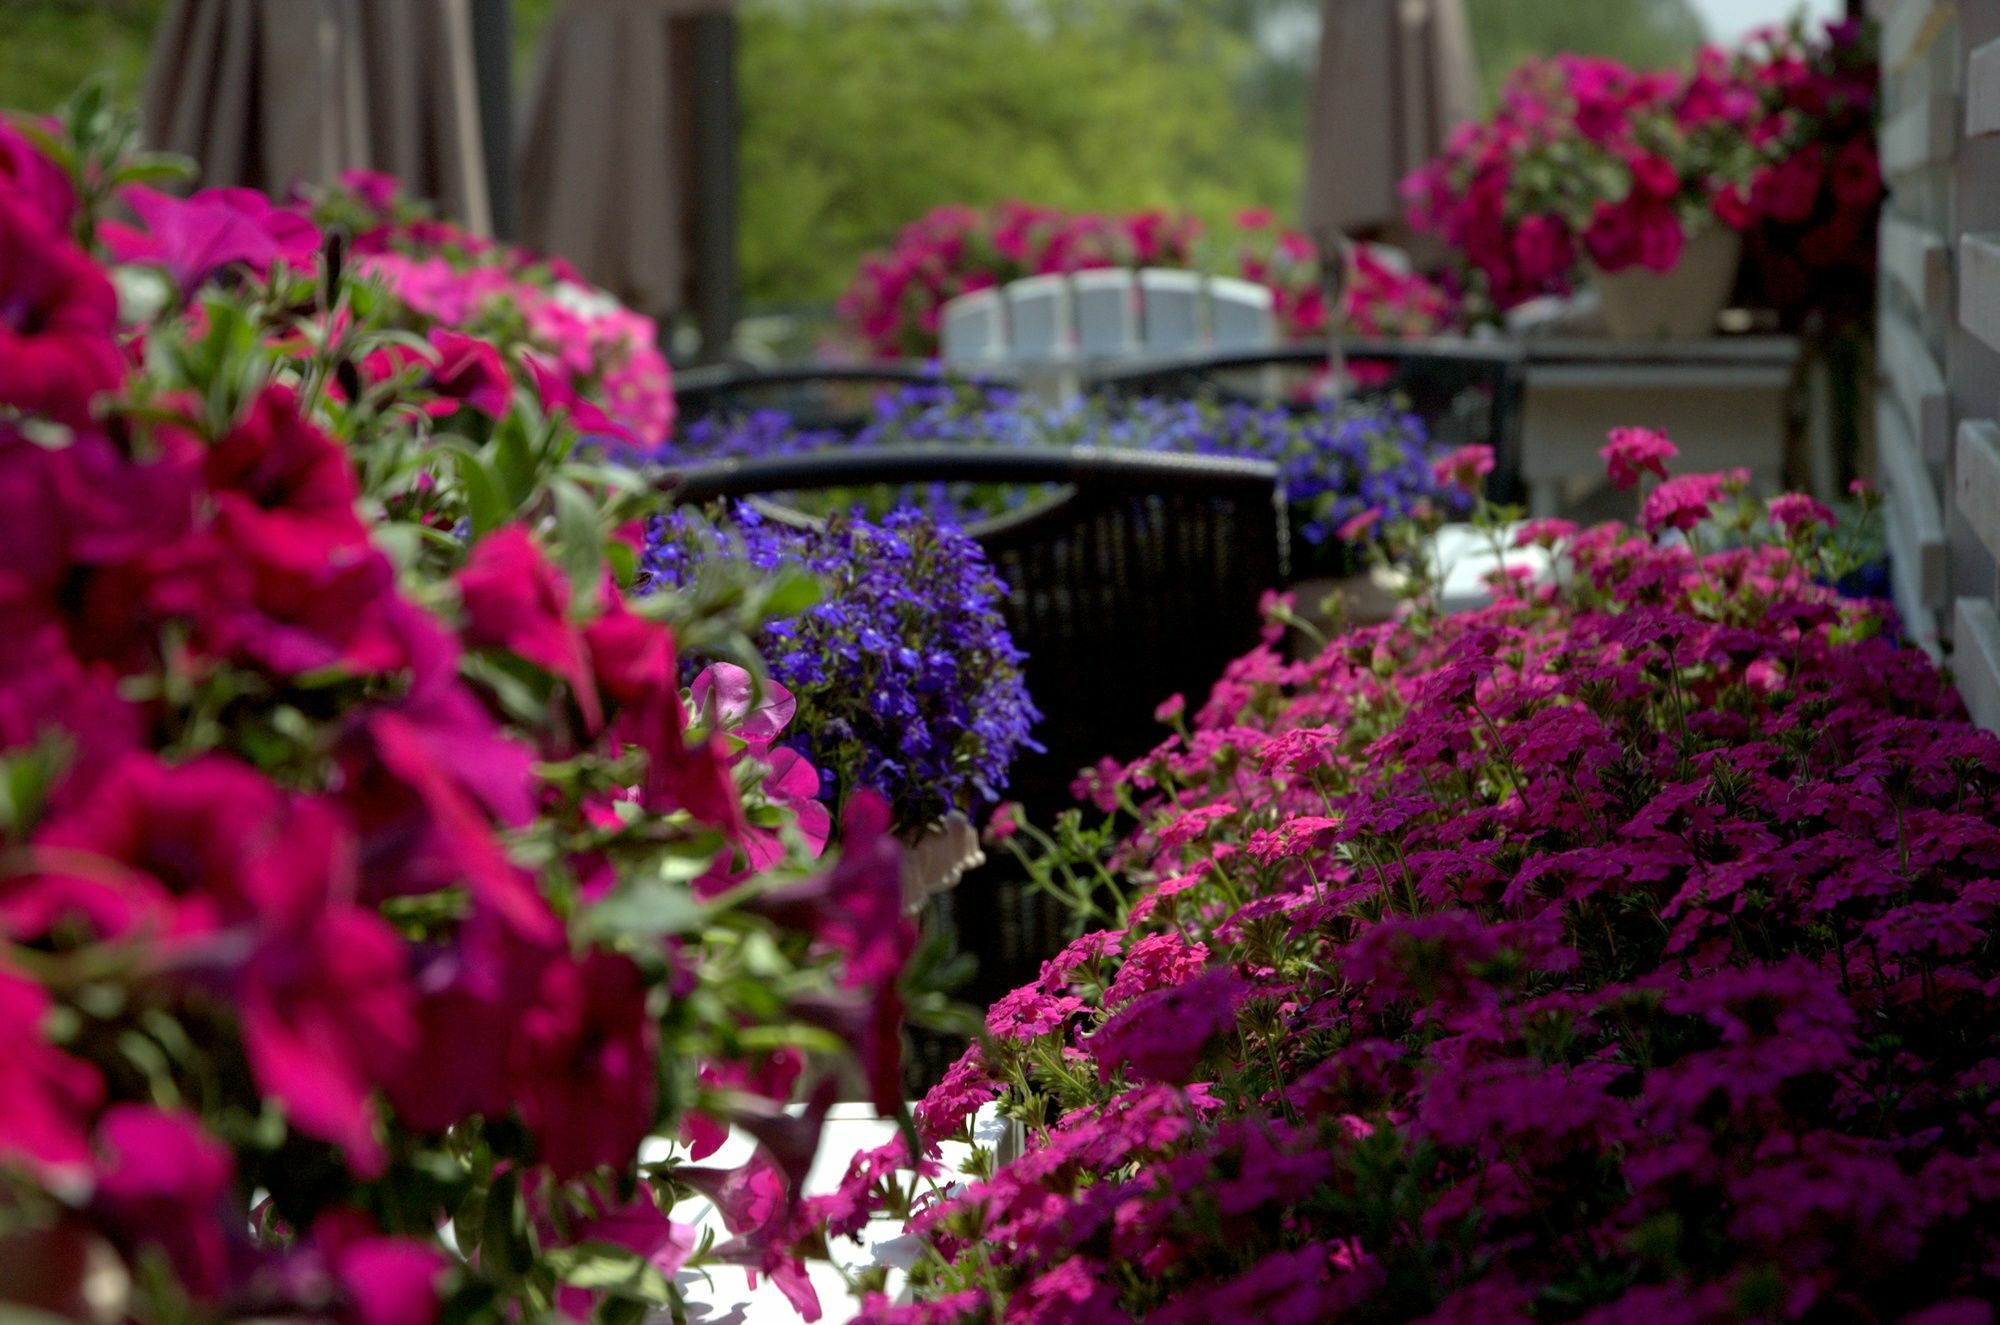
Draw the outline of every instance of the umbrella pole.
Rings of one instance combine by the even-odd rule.
[[[693,123],[696,188],[694,202],[694,302],[703,362],[720,362],[730,354],[737,324],[739,295],[736,246],[738,196],[736,46],[736,18],[732,12],[704,13],[694,19],[695,106]]]
[[[496,238],[511,241],[518,239],[514,175],[511,0],[472,0],[474,59],[491,218]]]
[[[1346,394],[1346,358],[1344,344],[1346,298],[1349,280],[1349,263],[1348,240],[1340,231],[1321,233],[1319,244],[1320,280],[1327,315],[1328,385],[1324,395],[1330,405],[1339,405]]]

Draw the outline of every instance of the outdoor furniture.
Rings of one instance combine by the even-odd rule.
[[[807,519],[771,501],[791,491],[941,483],[1061,484],[1054,497],[968,527],[1009,589],[1004,609],[1016,644],[1028,655],[1024,670],[1030,695],[1044,716],[1035,733],[1045,749],[1018,759],[1006,794],[1042,824],[1074,803],[1068,788],[1077,771],[1106,756],[1130,760],[1155,745],[1166,734],[1153,715],[1158,703],[1179,692],[1198,705],[1227,663],[1258,643],[1261,594],[1280,581],[1283,558],[1282,495],[1275,466],[1262,461],[1083,448],[1007,449],[896,446],[714,464],[665,475],[660,486],[680,503],[754,497],[773,518]],[[1000,861],[973,872],[947,901],[949,917],[981,960],[974,1002],[986,1001],[1030,978],[1064,940],[1063,916]]]
[[[1604,467],[1599,454],[1610,428],[1637,425],[1664,430],[1680,450],[1676,471],[1686,473],[1742,467],[1750,471],[1754,488],[1768,493],[1781,485],[1788,401],[1801,350],[1797,337],[1772,335],[1633,342],[1599,337],[1528,337],[1524,341],[1521,471],[1527,487],[1531,515],[1554,515],[1563,507],[1569,487],[1602,482]]]
[[[789,415],[800,429],[832,431],[852,435],[871,421],[875,399],[886,390],[918,386],[957,386],[989,393],[1012,389],[1007,379],[991,373],[941,375],[936,367],[922,364],[881,363],[858,365],[810,364],[767,369],[726,366],[688,370],[676,375],[675,391],[681,424],[706,417],[774,409]]]
[[[1026,277],[998,289],[962,295],[943,305],[940,333],[942,361],[951,366],[1008,365],[1028,382],[1063,398],[1076,392],[1079,371],[1089,364],[1131,359],[1141,355],[1179,355],[1211,350],[1251,350],[1274,346],[1277,334],[1273,295],[1268,287],[1242,280],[1175,269],[1107,269]]]
[[[1513,343],[1438,340],[1345,341],[1348,380],[1343,393],[1350,398],[1399,400],[1422,421],[1434,439],[1454,445],[1480,443],[1493,447],[1496,463],[1487,494],[1495,501],[1518,501],[1522,495],[1520,433],[1521,353]],[[1085,391],[1115,400],[1204,397],[1229,402],[1276,405],[1291,409],[1319,409],[1326,398],[1327,353],[1322,345],[1302,345],[1251,351],[1161,357],[1100,368],[1087,376]]]

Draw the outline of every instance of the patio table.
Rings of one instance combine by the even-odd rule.
[[[1744,335],[1681,341],[1629,341],[1598,337],[1527,337],[1525,343],[1521,465],[1533,516],[1557,515],[1572,482],[1602,479],[1604,467],[1598,453],[1612,427],[1636,425],[1665,430],[1680,450],[1679,473],[1746,467],[1757,491],[1773,491],[1780,482],[1785,452],[1787,397],[1800,361],[1801,341],[1791,335]]]

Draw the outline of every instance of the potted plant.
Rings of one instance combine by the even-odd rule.
[[[1600,292],[1606,324],[1615,337],[1689,336],[1709,333],[1735,281],[1746,214],[1736,203],[1777,142],[1752,132],[1761,106],[1725,54],[1712,48],[1702,51],[1691,73],[1637,73],[1612,60],[1569,55],[1526,65],[1510,79],[1493,119],[1460,129],[1445,155],[1406,182],[1415,226],[1441,235],[1464,255],[1495,312],[1540,294],[1566,292],[1579,265]]]
[[[764,519],[749,505],[718,513],[721,528],[687,507],[650,520],[641,564],[644,583],[654,590],[691,589],[700,601],[703,565],[713,560],[744,562],[763,572],[805,571],[819,580],[825,595],[769,622],[754,641],[771,674],[759,689],[739,668],[706,672],[724,708],[762,711],[770,744],[810,760],[803,773],[789,769],[788,795],[842,802],[865,790],[887,799],[894,828],[917,857],[904,883],[908,902],[950,886],[980,853],[968,816],[997,800],[1038,716],[1026,691],[1016,650],[1000,609],[1005,591],[978,546],[965,533],[914,508],[896,508],[877,521],[841,513],[805,526]],[[691,699],[699,709],[709,692],[699,676]],[[796,711],[797,723],[787,738],[777,736]]]

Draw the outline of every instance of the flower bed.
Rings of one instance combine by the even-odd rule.
[[[1874,147],[1875,63],[1861,23],[1835,23],[1813,40],[1796,31],[1773,30],[1736,55],[1704,48],[1690,73],[1638,73],[1609,60],[1571,56],[1527,64],[1510,79],[1492,120],[1458,129],[1443,156],[1405,182],[1413,225],[1450,243],[1472,273],[1476,303],[1500,313],[1536,295],[1568,292],[1583,256],[1610,273],[1637,266],[1661,272],[1673,267],[1691,238],[1719,224],[1745,233],[1763,298],[1794,323],[1810,308],[1848,317],[1867,305],[1873,277],[1875,223],[1883,188]]]
[[[1210,268],[1228,271],[1272,289],[1280,334],[1295,341],[1325,336],[1329,325],[1316,251],[1308,238],[1278,227],[1268,211],[1244,212],[1223,252],[1203,258],[1199,223],[1156,210],[1123,216],[1072,213],[1010,201],[991,208],[941,206],[903,229],[887,254],[865,259],[838,308],[849,329],[879,358],[932,357],[938,352],[941,309],[950,299],[1028,276],[1112,267]],[[1415,337],[1436,334],[1453,324],[1454,310],[1447,294],[1364,244],[1353,248],[1345,319],[1351,333],[1373,337]]]
[[[1460,516],[1468,508],[1462,487],[1452,480],[1453,450],[1432,445],[1421,420],[1386,405],[1351,403],[1334,410],[1295,410],[1197,401],[1141,400],[1121,407],[1087,402],[1058,407],[1038,406],[1010,392],[978,392],[941,385],[907,388],[878,399],[871,421],[855,436],[794,427],[777,411],[694,420],[665,447],[636,458],[643,464],[681,464],[766,455],[793,455],[841,447],[931,443],[1030,447],[1085,445],[1269,460],[1279,467],[1297,543],[1293,553],[1300,564],[1353,561],[1380,525],[1436,512]],[[1013,508],[1028,497],[1021,489],[960,485],[889,494],[896,504],[916,504],[941,519],[956,522]],[[834,505],[853,505],[856,494],[838,494]]]
[[[1029,1128],[1026,1154],[947,1194],[901,1173],[902,1142],[858,1158],[842,1191],[815,1206],[835,1236],[872,1208],[909,1212],[926,1249],[921,1306],[873,1305],[871,1322],[1523,1321],[1684,1322],[1766,1319],[1986,1322],[2000,1249],[2000,1112],[1996,1112],[2000,741],[1970,726],[1949,684],[1880,614],[1819,586],[1842,569],[1812,500],[1741,501],[1732,475],[1665,481],[1646,500],[1646,534],[1534,521],[1520,535],[1566,554],[1556,583],[1514,587],[1488,610],[1355,631],[1298,665],[1269,647],[1242,658],[1154,754],[1095,781],[1099,807],[1137,815],[1105,859],[1119,895],[1115,927],[1084,935],[987,1014],[987,1035],[917,1110],[928,1143],[960,1133],[971,1110],[995,1097]],[[1623,478],[1662,471],[1670,448],[1635,429],[1606,450]]]
[[[131,154],[133,130],[85,96],[61,126],[0,127],[0,1034],[0,1313],[196,1324],[253,1318],[377,1325],[685,1312],[677,1272],[745,1268],[816,1312],[801,1265],[778,1240],[841,1081],[888,1112],[900,1107],[899,975],[914,944],[886,802],[864,791],[843,806],[838,859],[815,863],[830,826],[794,788],[779,693],[720,666],[681,686],[679,649],[746,635],[813,600],[799,576],[710,572],[705,596],[633,594],[640,499],[628,473],[579,458],[578,433],[617,430],[533,344],[479,339],[440,322],[421,335],[370,265],[331,261],[310,217],[234,190],[174,199],[145,187],[165,166]],[[697,1193],[717,1203],[732,1237],[703,1246],[668,1211]],[[752,1161],[726,1170],[702,1165],[732,1124],[759,1143]],[[639,1158],[646,1138],[680,1133],[689,1159]]]
[[[504,345],[530,347],[579,394],[601,404],[619,438],[654,446],[671,435],[675,418],[672,379],[656,323],[593,286],[560,258],[542,258],[512,245],[482,239],[413,205],[392,178],[368,172],[348,172],[339,187],[313,200],[312,214],[322,226],[340,225],[353,235],[358,268],[384,283],[413,315],[419,332],[438,326]]]

